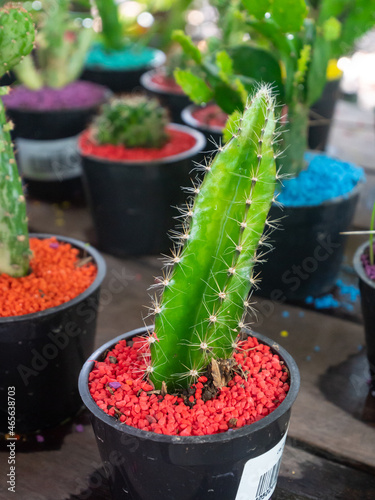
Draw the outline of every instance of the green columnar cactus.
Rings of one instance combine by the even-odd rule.
[[[0,100],[0,274],[5,273],[15,277],[24,276],[28,272],[30,254],[25,201],[14,155],[10,132],[12,124],[6,120],[5,111],[1,98]],[[35,36],[35,30],[31,19],[25,10],[18,4],[11,3],[0,9],[0,77],[32,50]],[[0,95],[6,93],[8,89],[0,88]]]
[[[119,19],[118,6],[114,0],[95,0],[96,5],[102,22],[102,35],[105,47],[110,50],[120,50],[124,48],[125,42],[121,24]]]
[[[189,382],[196,377],[212,358],[227,358],[231,356],[244,321],[250,288],[257,283],[257,277],[253,275],[253,265],[260,257],[256,250],[259,244],[265,244],[264,228],[274,195],[277,176],[273,148],[275,133],[274,99],[269,88],[263,85],[246,106],[237,131],[232,138],[218,153],[211,164],[207,166],[203,183],[193,188],[197,195],[194,202],[189,202],[184,212],[187,220],[183,223],[177,246],[168,265],[174,264],[173,273],[167,275],[160,281],[164,288],[161,299],[155,298],[151,311],[155,316],[155,335],[150,336],[152,360],[149,370],[151,379],[158,389],[164,381],[170,390],[182,384],[182,379],[186,378]]]
[[[60,88],[65,86],[79,77],[85,62],[85,58],[93,37],[93,30],[89,28],[78,28],[71,17],[69,11],[70,0],[43,0],[43,8],[38,26],[38,32],[35,57],[27,56],[15,69],[18,79],[26,86],[34,90],[40,89],[44,86]]]
[[[25,9],[20,8],[20,4],[9,3],[0,9],[0,77],[17,64],[27,55],[32,51],[35,39],[35,29],[32,20]]]
[[[159,148],[163,146],[168,137],[166,130],[168,119],[167,111],[159,103],[156,99],[151,99],[141,95],[132,95],[112,99],[102,107],[102,111],[93,122],[94,139],[100,144],[108,144],[123,145],[129,148],[137,147],[154,148]]]

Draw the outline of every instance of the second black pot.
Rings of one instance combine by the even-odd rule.
[[[78,134],[82,132],[103,101],[94,106],[82,108],[42,111],[8,108],[7,115],[13,122],[15,126],[13,133],[15,140],[17,159],[29,197],[51,202],[74,201],[82,202],[84,198],[82,183],[82,168],[77,146]]]
[[[359,198],[361,186],[360,183],[348,194],[327,201],[315,206],[280,207],[274,204],[270,209],[269,220],[278,220],[281,228],[274,231],[270,238],[273,249],[266,257],[267,261],[259,266],[261,280],[259,294],[276,301],[292,300],[303,301],[310,296],[315,297],[328,292],[333,288],[339,273],[344,254],[346,237],[339,234],[348,228],[354,215],[355,208]]]
[[[7,433],[10,427],[7,399],[7,390],[12,392],[15,403],[15,433],[29,433],[56,426],[77,413],[82,406],[77,385],[78,375],[85,360],[93,349],[99,299],[100,287],[105,275],[105,261],[95,249],[74,239],[58,236],[58,240],[79,249],[81,257],[91,256],[97,267],[97,275],[93,283],[82,294],[63,304],[40,312],[19,316],[0,318],[0,432]],[[33,234],[30,236],[44,239],[52,235]]]
[[[189,98],[186,94],[166,89],[161,86],[156,84],[153,80],[154,75],[158,73],[156,69],[143,73],[140,79],[141,84],[151,96],[158,98],[162,105],[170,111],[171,120],[175,123],[182,123],[181,113],[191,102]]]
[[[369,248],[369,243],[365,241],[357,250],[354,256],[353,263],[354,267],[359,279],[359,286],[361,298],[361,305],[364,323],[365,334],[367,354],[369,365],[371,381],[371,391],[375,397],[375,282],[368,277],[363,267],[361,260],[361,256],[367,252]]]
[[[84,178],[89,202],[96,230],[99,247],[108,253],[122,257],[129,255],[156,254],[168,250],[171,244],[166,233],[175,226],[173,219],[178,213],[175,207],[185,202],[186,196],[180,187],[191,186],[190,173],[193,167],[192,162],[205,145],[204,135],[183,125],[171,124],[170,127],[186,132],[196,138],[196,144],[188,151],[161,159],[147,162],[112,161],[92,156],[83,156]]]

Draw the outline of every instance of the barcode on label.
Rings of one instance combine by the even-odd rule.
[[[268,496],[274,489],[276,485],[277,480],[281,462],[281,456],[279,461],[268,471],[261,476],[256,493],[256,500],[262,500],[269,497]]]
[[[245,464],[235,500],[269,500],[271,497],[276,486],[283,451],[286,439],[287,431],[277,444],[266,452],[254,458],[249,459]]]

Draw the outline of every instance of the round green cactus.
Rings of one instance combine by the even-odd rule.
[[[104,105],[100,114],[94,121],[93,126],[95,140],[100,144],[107,144],[122,145],[128,148],[140,147],[149,148],[159,148],[163,146],[168,137],[166,130],[168,122],[168,115],[166,109],[162,107],[156,99],[150,99],[141,95],[131,95],[118,98],[114,98]]]
[[[30,53],[34,45],[35,37],[35,28],[32,20],[30,16],[20,3],[16,3],[10,2],[0,9],[0,77],[25,58],[24,57]]]

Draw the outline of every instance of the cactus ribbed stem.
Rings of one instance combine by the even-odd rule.
[[[22,189],[22,185],[16,164],[10,132],[12,127],[11,123],[7,122],[3,103],[0,98],[0,274],[5,273],[14,277],[20,277],[26,275],[29,269],[29,260],[30,254],[25,201]],[[35,37],[35,30],[29,14],[19,4],[9,3],[0,9],[0,76],[10,69],[32,50]],[[7,89],[0,87],[0,96],[7,93]]]
[[[4,107],[0,99],[0,274],[5,273],[14,277],[18,277],[26,275],[29,269],[29,257],[30,257],[25,198],[23,194],[21,181],[15,159],[10,134],[11,125],[6,120]]]
[[[237,132],[227,144],[219,151],[208,170],[191,209],[190,227],[183,230],[181,237],[185,242],[183,250],[175,255],[173,273],[165,283],[162,299],[154,308],[156,341],[152,345],[152,363],[151,378],[157,388],[164,380],[170,390],[181,384],[181,378],[195,375],[203,369],[211,357],[230,357],[239,332],[248,294],[255,279],[251,275],[256,256],[256,250],[261,239],[274,193],[277,177],[272,143],[275,127],[274,100],[268,87],[262,87],[246,107]]]

